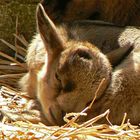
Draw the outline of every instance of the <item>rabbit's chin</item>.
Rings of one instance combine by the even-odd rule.
[[[54,106],[52,105],[48,110],[48,114],[45,114],[47,120],[50,124],[51,125],[56,125],[61,126],[65,123],[64,122],[63,118],[65,114],[60,108],[57,107],[59,106]]]

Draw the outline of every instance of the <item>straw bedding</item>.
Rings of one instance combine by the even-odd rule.
[[[14,46],[3,40],[0,40],[4,43],[11,49],[15,51],[15,55],[16,56],[12,57],[2,52],[0,52],[0,90],[0,139],[24,140],[31,139],[38,140],[43,139],[47,140],[53,139],[53,140],[57,139],[68,140],[74,139],[75,140],[83,140],[87,139],[87,140],[91,139],[98,140],[106,139],[111,140],[117,140],[121,139],[126,140],[136,140],[140,139],[140,131],[139,126],[134,126],[129,123],[130,120],[126,121],[126,113],[122,119],[122,124],[119,126],[113,125],[109,122],[108,118],[109,110],[98,116],[88,121],[81,124],[76,123],[76,120],[82,115],[86,115],[86,110],[90,108],[90,106],[81,112],[79,113],[72,113],[68,114],[63,118],[66,122],[65,126],[60,127],[56,126],[47,126],[40,122],[36,124],[28,121],[28,115],[35,119],[35,114],[30,114],[26,113],[26,105],[31,99],[29,98],[19,91],[17,82],[23,75],[27,70],[25,62],[26,46],[27,48],[28,44],[25,39],[21,36],[20,37],[15,35],[18,40],[25,46],[25,49],[19,46]],[[101,119],[105,117],[110,124],[97,124],[96,122]],[[20,121],[19,118],[23,118]]]

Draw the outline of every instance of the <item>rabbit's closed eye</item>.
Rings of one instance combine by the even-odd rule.
[[[65,93],[70,92],[71,92],[75,89],[75,85],[73,81],[72,80],[66,81],[65,84],[64,82],[62,86],[62,82],[60,76],[59,77],[58,73],[55,73],[56,80],[59,82],[59,88],[58,86],[59,91],[63,90],[63,92],[67,92]]]
[[[74,82],[70,81],[67,81],[63,88],[63,91],[67,93],[67,92],[71,92],[75,89],[75,85]]]

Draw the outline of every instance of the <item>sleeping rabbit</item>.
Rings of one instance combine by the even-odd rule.
[[[45,12],[41,4],[37,8],[36,16],[38,33],[35,37],[29,47],[27,57],[28,73],[21,79],[20,83],[24,91],[26,91],[29,96],[33,98],[37,98],[41,105],[42,110],[49,125],[61,125],[64,123],[63,118],[66,113],[73,112],[80,112],[93,100],[96,91],[103,78],[104,79],[104,83],[100,90],[92,109],[88,115],[80,121],[84,121],[102,113],[108,109],[110,109],[109,119],[114,124],[120,124],[124,115],[125,111],[132,124],[138,124],[140,121],[140,114],[139,112],[140,100],[140,50],[139,46],[140,40],[140,30],[134,27],[122,28],[106,24],[104,25],[100,25],[99,30],[94,27],[99,25],[94,24],[91,22],[88,23],[88,28],[83,27],[84,23],[82,22],[73,23],[73,27],[71,24],[57,25],[54,24]],[[105,34],[101,29],[103,29],[108,35]],[[97,36],[93,35],[95,31]],[[109,37],[109,33],[113,35]],[[101,33],[96,31],[102,31]],[[110,38],[113,36],[113,39]],[[106,44],[105,42],[106,37]]]

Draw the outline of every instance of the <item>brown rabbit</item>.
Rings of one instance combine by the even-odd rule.
[[[91,28],[92,23],[88,22],[88,26],[91,30],[85,35],[82,34],[84,30],[83,28],[79,29],[78,26],[84,25],[82,22],[78,24],[75,23],[72,28],[70,24],[56,27],[46,14],[42,6],[40,4],[37,9],[37,26],[39,34],[34,39],[29,48],[27,56],[27,62],[29,71],[21,80],[21,85],[30,96],[38,99],[40,103],[45,116],[50,125],[63,125],[63,116],[69,112],[79,112],[85,108],[92,100],[99,85],[103,78],[105,78],[104,84],[100,90],[92,110],[85,119],[88,119],[103,112],[107,109],[111,109],[110,118],[111,122],[118,125],[121,121],[125,112],[127,112],[130,119],[133,124],[138,124],[140,120],[139,106],[140,102],[139,96],[140,88],[140,53],[139,44],[140,30],[133,27],[124,29],[113,26],[112,32],[114,32],[114,39],[109,40],[113,42],[119,42],[111,48],[113,50],[121,46],[121,55],[116,55],[117,50],[107,54],[109,57],[103,54],[92,42],[94,39],[99,41],[96,42],[104,53],[110,52],[107,46],[112,44],[107,43],[99,43],[104,42],[104,38],[108,35],[104,34],[100,42],[98,32],[97,36],[92,39],[92,31],[97,29],[93,29]],[[101,27],[98,31],[103,28],[106,33],[112,30],[106,24],[105,27]],[[119,64],[120,59],[127,53],[128,56]],[[129,53],[130,46],[134,46],[135,48]],[[111,63],[116,66],[112,71]],[[97,27],[94,24],[92,27]],[[100,36],[102,37],[102,32]]]
[[[59,22],[60,21],[70,21],[78,19],[79,20],[84,19],[97,20],[101,20],[113,23],[117,25],[135,25],[140,26],[140,1],[138,0],[93,0],[42,0],[42,3],[45,8],[45,9],[49,16],[50,17],[54,20]]]

